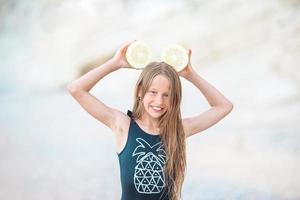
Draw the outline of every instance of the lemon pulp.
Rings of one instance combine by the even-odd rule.
[[[162,61],[163,61],[170,65],[178,72],[182,70],[187,66],[188,62],[188,52],[186,49],[179,45],[171,45],[164,49],[163,53],[162,54]]]
[[[128,62],[132,67],[140,69],[145,67],[150,61],[151,54],[150,50],[147,45],[141,42],[136,41],[136,42],[131,43],[126,52],[126,58]]]

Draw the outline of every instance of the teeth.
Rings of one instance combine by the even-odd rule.
[[[163,109],[158,107],[152,106],[153,109],[157,110],[161,110]]]

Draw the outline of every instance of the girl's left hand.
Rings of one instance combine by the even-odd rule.
[[[192,74],[195,72],[193,68],[192,67],[191,60],[191,56],[192,52],[190,48],[189,50],[188,55],[189,56],[189,60],[187,65],[182,71],[178,72],[178,75],[182,77],[187,78]]]

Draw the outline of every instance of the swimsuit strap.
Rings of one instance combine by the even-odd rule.
[[[127,114],[131,119],[132,117],[132,111],[128,110],[127,113]]]

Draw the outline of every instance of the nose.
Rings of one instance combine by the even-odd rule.
[[[162,105],[163,103],[163,96],[161,95],[157,95],[156,100],[155,101],[157,105]]]

